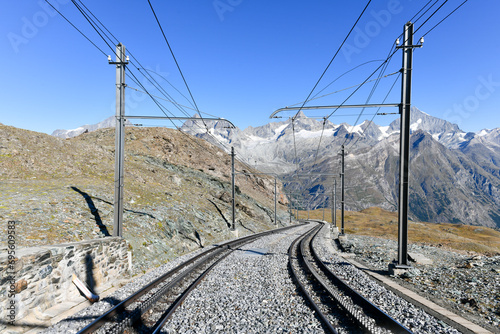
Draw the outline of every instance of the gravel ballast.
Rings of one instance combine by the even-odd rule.
[[[486,256],[463,252],[458,252],[428,245],[409,243],[409,257],[415,259],[409,263],[415,268],[400,276],[398,275],[390,277],[397,283],[407,288],[449,310],[495,333],[500,333],[500,256]],[[349,252],[355,255],[355,259],[365,264],[372,269],[386,272],[389,264],[397,257],[397,242],[392,240],[366,236],[348,235],[342,242],[343,247]]]
[[[293,240],[311,227],[308,226],[264,237],[237,250],[212,271],[211,273],[186,300],[164,329],[162,333],[288,333],[292,332],[311,333],[323,332],[321,325],[303,301],[301,296],[297,295],[296,288],[288,273],[287,265],[288,261],[287,250]]]
[[[310,224],[275,234],[266,236],[237,249],[217,266],[208,275],[187,298],[163,329],[162,333],[324,333],[323,328],[310,308],[305,303],[290,276],[288,268],[288,249],[292,241],[312,227]],[[380,308],[387,309],[392,316],[416,333],[459,333],[456,329],[452,328],[390,292],[373,281],[364,273],[353,266],[349,265],[335,251],[331,238],[321,236],[315,243],[317,252],[333,271],[343,270],[345,278],[369,295]],[[90,320],[81,320],[95,317],[145,284],[201,251],[180,257],[130,283],[107,298],[44,331],[44,333],[75,333]],[[378,248],[382,254],[386,250],[385,258],[391,256],[389,249],[393,244],[387,243],[387,250],[380,239],[349,236],[343,245],[357,254],[368,254],[367,249]],[[377,263],[380,268],[380,261],[369,261],[376,255],[372,252],[359,260],[366,259],[371,266]],[[393,278],[409,284],[408,278]]]

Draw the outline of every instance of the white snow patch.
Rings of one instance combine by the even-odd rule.
[[[490,130],[486,129],[481,130],[479,133],[475,134],[479,137],[485,136],[485,135],[489,134]]]
[[[363,131],[362,124],[354,126],[346,126],[346,127],[348,131],[348,132],[352,133],[356,132],[360,134],[363,134]]]
[[[274,130],[275,131],[275,135],[274,139],[277,139],[281,133],[289,124],[283,124],[283,125]]]
[[[250,146],[254,147],[253,146],[269,143],[270,143],[274,141],[272,138],[270,139],[257,136],[249,135],[248,137],[249,141],[247,141],[253,145]]]
[[[417,130],[419,125],[422,123],[422,119],[418,119],[414,124],[413,122],[410,126],[410,130],[412,131],[416,131]]]
[[[379,141],[390,136],[393,132],[389,133],[389,130],[390,126],[379,126],[379,130],[381,131],[381,135],[376,139],[379,140]]]
[[[334,132],[334,129],[326,129],[323,131],[312,131],[302,130],[296,133],[297,136],[305,139],[316,138],[320,137],[323,132],[323,136],[327,137],[329,136],[333,136]]]

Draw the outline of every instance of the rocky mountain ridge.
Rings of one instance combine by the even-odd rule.
[[[57,137],[67,139],[65,138],[70,138],[75,137],[87,132],[92,132],[101,129],[110,128],[114,128],[116,120],[115,116],[111,116],[106,119],[96,124],[87,124],[79,127],[75,129],[66,130],[62,129],[58,129],[54,131],[51,135]],[[128,121],[126,121],[126,125],[133,125]]]
[[[201,131],[195,120],[184,123],[183,130],[215,144],[219,142],[234,146],[241,159],[261,170],[280,174],[287,181],[285,185],[288,192],[302,192],[302,198],[306,197],[312,208],[331,205],[332,178],[313,176],[302,186],[292,181],[294,173],[299,167],[300,173],[339,173],[339,149],[344,143],[348,153],[346,157],[346,206],[353,211],[373,206],[396,210],[398,198],[397,192],[399,157],[399,118],[386,127],[367,121],[355,127],[345,123],[340,124],[308,118],[302,112],[292,124],[291,120],[270,123],[256,128],[250,127],[244,130],[225,128],[223,124],[212,122],[208,124],[212,134]],[[413,219],[432,222],[447,222],[500,227],[500,128],[480,131],[476,133],[462,131],[457,125],[427,114],[413,107],[411,118],[410,214]],[[322,141],[317,152],[320,136]]]

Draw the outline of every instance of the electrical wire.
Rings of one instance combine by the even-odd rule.
[[[419,30],[435,15],[448,1],[449,0],[445,0],[423,23],[413,32],[415,33]]]
[[[428,8],[413,22],[414,24],[420,20],[421,18],[425,16],[428,11],[432,9],[440,0],[435,0],[435,2]],[[419,12],[423,10],[429,3],[429,2],[425,4]],[[419,14],[417,13],[413,18],[417,15]],[[411,20],[410,21],[411,23]]]
[[[143,89],[145,93],[149,95],[149,96],[166,117],[169,119],[173,126],[186,135],[173,121],[166,112],[173,114],[158,101],[149,92],[133,73],[132,71],[128,71],[133,77],[133,81]],[[107,38],[112,42],[111,38],[97,25],[97,23],[73,0],[72,1],[89,23],[113,52],[115,52],[111,46],[106,39]],[[116,37],[103,25],[101,21],[96,18],[88,9],[83,3],[82,4],[107,32],[116,40]],[[152,82],[155,87],[161,91],[162,90],[158,88],[159,84],[156,87],[157,81],[152,78],[154,82]],[[209,135],[211,135],[207,128],[206,128]],[[168,96],[168,92],[166,96],[168,100],[169,94]],[[173,104],[178,108],[178,104]],[[194,141],[196,144],[200,145],[200,144]],[[201,145],[200,147],[204,149]],[[166,93],[166,91],[163,90]]]
[[[398,81],[401,75],[399,75],[395,80],[384,99],[382,103],[385,103],[386,100],[392,91],[395,85]],[[373,116],[368,123],[363,131],[363,132],[367,132],[366,131],[373,122],[375,117],[378,115],[378,111],[382,108],[378,107],[377,112],[373,114]],[[353,144],[349,143],[350,147],[354,146],[356,144],[360,137],[357,137],[356,141]],[[345,144],[347,140],[345,140],[343,145],[345,145]]]
[[[118,40],[94,14],[79,0],[78,1],[82,6],[78,5],[74,0],[72,2],[100,37],[115,55],[116,55],[115,49],[109,44],[112,43],[116,44]],[[153,96],[140,82],[136,75],[130,70],[126,74],[136,85],[140,86],[143,90],[142,92],[148,95],[162,112],[172,123],[172,125],[191,141],[201,148],[206,149],[199,142],[183,131],[171,120],[167,114],[167,112],[173,115],[170,111],[157,100],[158,97]],[[185,107],[175,101],[146,70],[147,76],[139,70],[140,67],[144,68],[135,57],[130,50],[127,51],[132,59],[140,65],[136,67],[142,75],[143,74],[148,81],[166,97],[165,99],[177,107]],[[47,0],[44,0],[76,30],[104,55],[106,56],[106,53],[100,48],[68,19],[60,12]],[[228,150],[227,146],[210,133],[207,127],[205,127],[207,134],[220,144],[220,146]],[[252,167],[242,161],[239,162],[251,169]],[[203,129],[196,121],[192,122]],[[180,109],[185,115],[189,116],[186,112]],[[197,110],[198,114],[202,113],[198,110]],[[130,64],[134,64],[131,60]],[[217,116],[209,115],[215,117]]]
[[[172,96],[162,87],[149,73],[145,74],[141,72],[140,68],[144,68],[131,51],[132,50],[128,50],[130,57],[139,64],[135,66],[133,61],[130,61],[130,64],[134,65],[139,72],[144,75],[147,80],[168,99],[172,99],[172,103],[176,104]],[[106,36],[112,43],[117,44],[119,41],[117,37],[99,20],[81,0],[77,1],[85,8],[89,15],[93,17],[92,21],[94,25],[98,27],[102,34]],[[178,108],[180,112],[187,116],[189,115],[183,109],[178,107],[181,104],[177,104],[176,108]],[[172,85],[169,81],[165,79],[175,90],[179,92],[179,90]]]
[[[430,0],[413,16],[409,21],[409,22],[413,22],[414,23],[418,21],[418,18],[415,22],[413,21],[418,14],[419,16],[420,12],[421,12],[433,1],[435,0]],[[434,7],[434,3],[431,7],[431,9],[433,5]],[[440,0],[436,0],[436,2],[438,1]]]
[[[196,110],[192,102],[181,92],[172,84],[171,85],[170,81],[163,76],[156,72],[151,70],[145,69],[147,68],[141,68],[144,70],[148,72],[151,72],[157,75],[163,79],[175,90],[191,104],[193,108],[188,108],[196,111]]]
[[[359,16],[355,22],[339,47],[318,80],[317,81],[313,88],[305,100],[303,104],[299,110],[296,115],[297,116],[305,105],[312,94],[326,73],[331,65],[343,46],[354,29],[359,21],[371,2],[371,0],[368,1],[368,2]]]
[[[378,77],[368,81],[358,84],[348,87],[329,93],[322,95],[318,97],[314,97],[305,102],[308,102],[322,98],[328,96],[342,92],[365,84],[370,82],[377,81],[381,79],[386,78],[399,73],[399,71],[397,71],[392,73]],[[303,101],[290,105],[288,106],[295,106],[303,103]],[[323,118],[324,116],[320,117]]]
[[[456,8],[449,14],[448,15],[429,30],[425,33],[427,34],[429,33],[446,19],[457,10],[464,4],[469,0],[466,0]],[[434,11],[414,33],[416,32],[426,24],[441,8],[445,5],[448,0],[446,0],[443,4]],[[374,119],[378,113],[379,108],[372,118],[367,124],[365,128],[365,131],[372,123]],[[384,99],[384,100],[383,104],[387,98],[392,90],[394,86],[399,78],[399,75],[398,77],[393,84],[388,93]],[[417,20],[417,21],[427,13],[438,1],[437,1],[426,10]],[[414,17],[424,9],[430,2],[430,1],[414,16]],[[387,60],[391,59],[395,52],[395,50],[387,59]],[[359,136],[353,144],[352,142],[352,146],[356,144],[360,137]],[[346,137],[343,145],[347,142],[348,138],[349,137]],[[387,61],[387,65],[386,66],[388,65],[388,61]],[[374,74],[373,72],[372,75]],[[378,80],[377,83],[378,85]]]
[[[390,60],[381,68],[379,78],[377,78],[375,83],[372,89],[365,102],[365,104],[368,104],[373,96],[374,93],[378,86],[380,82],[380,76],[386,71],[388,66],[389,66]],[[353,129],[356,127],[364,112],[366,108],[362,108],[362,109],[354,123]],[[349,133],[345,138],[343,144],[341,145],[345,145],[348,139],[349,135]],[[394,46],[390,50],[388,55],[391,54]],[[387,94],[382,103],[384,103],[388,96]],[[375,114],[376,115],[379,110],[380,110],[380,106]],[[389,92],[391,91],[394,86],[394,83],[393,85]],[[396,72],[394,73],[400,73],[400,71]]]
[[[186,108],[191,110],[196,111],[195,109],[188,106],[182,105],[170,100],[171,99],[163,98],[155,95],[151,95],[154,97],[158,99],[167,101],[173,104],[175,104],[183,108]],[[126,88],[142,93],[147,94],[147,93],[141,90],[127,85]]]
[[[292,133],[294,145],[295,160],[296,168],[296,176],[298,177],[297,172],[298,174],[299,168],[298,159],[296,146],[296,142],[294,124],[295,119],[299,116],[300,113],[303,108],[326,73],[330,67],[336,57],[349,37],[352,32],[363,15],[370,4],[372,0],[369,0],[361,13],[358,17],[348,33],[330,61],[312,89],[297,112],[295,116],[291,118],[292,124]]]
[[[81,6],[77,4],[75,0],[71,0],[74,5],[80,12],[88,22],[91,26],[106,44],[115,54],[118,57],[115,52],[113,48],[109,43],[107,39],[102,36],[105,34],[103,34],[101,29],[96,25],[92,18],[90,18],[88,14],[83,10]]]
[[[144,68],[139,61],[129,49],[128,52],[129,54],[139,66],[135,65],[133,61],[130,61],[131,64],[135,66],[138,71],[161,93],[165,96],[167,100],[171,100],[171,101],[181,113],[188,117],[191,116],[179,105],[181,104],[176,103],[174,98],[159,84],[157,80],[152,77],[149,73],[145,74],[141,72],[140,68]],[[85,8],[88,13],[87,16],[92,22],[88,22],[95,25],[94,29],[98,28],[101,32],[101,38],[103,34],[114,44],[118,43],[118,39],[92,12],[89,8],[85,6],[81,0],[77,1]],[[165,79],[175,90],[179,92],[179,90],[175,87],[167,80]],[[82,12],[83,15],[83,9],[79,8]],[[94,19],[90,19],[91,15]],[[99,23],[97,25],[96,21]],[[112,50],[111,46],[108,44]]]
[[[85,13],[81,7],[80,7],[72,0],[73,2],[81,12],[103,40],[105,41],[108,46],[113,52],[113,49],[105,39],[104,36],[105,36],[112,41],[112,39],[97,25],[96,20],[116,41],[117,43],[117,39],[102,23],[80,0],[79,1],[95,19],[95,21],[89,17],[89,15]],[[186,135],[169,117],[166,112],[168,112],[173,115],[173,114],[153,97],[145,88],[139,81],[135,75],[130,71],[129,71],[134,78],[134,82],[140,86],[150,97],[158,107],[177,129]],[[157,89],[166,97],[168,101],[172,103],[184,114],[188,117],[189,116],[183,109],[179,107],[180,104],[176,103],[174,99],[167,93],[151,75],[148,76],[144,76],[153,84],[153,86]],[[222,147],[226,147],[222,142],[212,135],[206,126],[205,122],[203,121],[206,130],[208,134],[221,144]],[[140,64],[140,63],[134,56],[133,58]],[[199,126],[197,122],[194,122],[195,125]],[[130,56],[134,55],[129,51]],[[138,67],[136,68],[142,73]],[[196,111],[200,114],[199,110]],[[199,118],[202,118],[201,114]]]
[[[391,48],[390,54],[382,64],[360,85],[358,87],[341,105],[345,104],[346,101],[359,90],[360,87],[367,83],[370,78],[380,69],[384,72],[387,67],[389,62],[397,50],[396,49],[393,53]],[[449,0],[446,0],[443,4],[434,11],[414,33],[416,32],[426,24],[444,5]],[[466,0],[456,8],[449,14],[443,19],[430,29],[426,34],[429,33],[463,5],[467,0]],[[430,0],[416,13],[412,19],[416,17],[420,13],[430,4],[432,0]],[[415,21],[419,21],[434,5],[438,3],[438,0],[437,0]],[[384,99],[384,102],[392,90],[395,84],[400,77],[398,76],[388,93]],[[368,98],[368,101],[373,94],[374,90],[377,86],[379,82],[378,79]],[[379,113],[377,112],[371,120],[366,126],[365,131],[370,126],[373,121],[374,117]],[[325,118],[326,121],[330,117],[336,112],[338,108]],[[362,111],[356,120],[356,124],[361,116],[363,111]],[[345,137],[344,144],[345,144],[348,138],[349,137]],[[359,136],[355,143],[359,140]],[[313,167],[316,162],[315,160]],[[321,136],[320,139],[321,142]]]
[[[469,0],[466,0],[464,1],[450,13],[444,18],[435,25],[432,28],[422,35],[422,37],[424,37],[428,34],[438,26],[450,16],[456,11]]]
[[[163,36],[166,43],[174,60],[175,63],[188,91],[191,98],[194,104],[196,110],[198,110],[198,113],[208,132],[208,128],[202,117],[198,107],[191,91],[182,71],[170,45],[159,20],[153,7],[150,1],[151,0],[148,0],[148,3],[154,16]]]
[[[317,93],[315,94],[311,100],[318,96],[319,94],[325,90],[331,85],[339,79],[343,77],[345,75],[360,67],[373,62],[383,62],[383,60],[371,60],[358,65],[353,68],[350,69],[339,76],[332,81],[326,86]],[[302,103],[301,101],[300,103],[296,103],[298,104]]]
[[[63,18],[76,30],[85,38],[97,49],[105,56],[108,55],[100,48],[88,37],[81,31],[69,20],[58,10],[47,0],[44,1],[51,6],[59,15]]]

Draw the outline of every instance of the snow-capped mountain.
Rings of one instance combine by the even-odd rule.
[[[347,151],[346,162],[347,207],[354,209],[360,209],[375,205],[390,209],[396,209],[399,156],[399,141],[400,123],[398,118],[388,126],[381,126],[368,121],[356,126],[308,118],[301,113],[292,124],[291,120],[270,123],[260,127],[250,127],[244,130],[227,128],[221,123],[207,122],[210,134],[196,120],[184,123],[183,130],[205,139],[217,145],[234,146],[239,159],[265,172],[277,173],[288,179],[298,168],[301,173],[339,173],[339,149],[344,143]],[[411,122],[411,173],[410,182],[411,194],[410,211],[414,218],[426,221],[462,223],[500,227],[500,129],[484,130],[474,133],[466,133],[455,124],[429,115],[412,107]],[[306,181],[300,186],[295,182],[284,183],[291,192],[303,192],[305,196],[310,196],[311,208],[329,203],[332,186],[332,179],[318,176]]]
[[[79,127],[75,129],[68,130],[58,129],[54,131],[51,135],[56,137],[65,138],[69,138],[77,136],[85,132],[90,132],[94,131],[98,129],[106,128],[115,127],[116,117],[112,116],[96,124],[88,125],[84,125]],[[133,125],[128,121],[126,121],[126,125]]]

